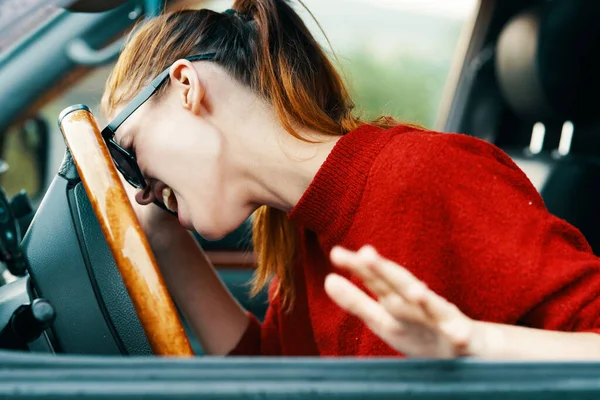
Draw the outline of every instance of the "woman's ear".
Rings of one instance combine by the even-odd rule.
[[[182,106],[196,115],[199,115],[201,110],[201,105],[204,99],[205,92],[205,88],[200,79],[198,72],[190,61],[182,59],[180,59],[173,64],[170,70],[170,77],[172,84],[174,84],[178,91],[178,96],[180,97]]]

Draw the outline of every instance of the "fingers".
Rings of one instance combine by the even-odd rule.
[[[385,308],[388,313],[398,320],[415,323],[419,322],[422,323],[426,323],[429,318],[419,305],[412,304],[406,301],[400,296],[394,293],[391,293],[378,298],[378,302]]]
[[[374,276],[380,279],[388,285],[397,293],[401,295],[410,302],[419,302],[423,297],[427,289],[426,285],[412,274],[408,270],[393,262],[388,260],[380,255],[374,248],[369,246],[367,247],[368,261],[367,266]]]
[[[391,334],[398,334],[402,332],[404,328],[402,324],[388,313],[383,306],[374,300],[346,279],[336,274],[329,274],[325,281],[325,290],[330,297],[338,306],[362,320],[377,336],[384,337]]]
[[[370,264],[378,261],[379,255],[369,246],[365,246],[357,252],[349,251],[340,247],[334,248],[331,253],[332,262],[339,267],[347,270],[361,278],[367,289],[371,291],[378,299],[378,301],[392,316],[398,320],[411,321],[423,321],[426,317],[423,311],[419,308],[406,303],[402,297],[398,295],[394,289],[372,271],[369,267]]]
[[[415,321],[432,320],[431,322],[440,322],[456,315],[457,309],[444,299],[428,289],[426,285],[406,269],[378,254],[372,246],[365,246],[356,253],[339,247],[334,248],[331,253],[331,260],[336,266],[348,270],[361,278],[367,288],[373,292],[379,299],[380,303],[395,317],[399,319]]]
[[[369,251],[364,248],[356,252],[349,251],[340,247],[336,247],[332,249],[330,256],[332,263],[339,268],[344,269],[361,278],[367,288],[377,296],[382,296],[392,291],[392,288],[384,281],[379,278],[368,268],[369,258]]]
[[[359,251],[355,252],[339,247],[332,249],[331,256],[332,262],[338,267],[345,269],[361,278],[369,289],[378,296],[384,296],[390,293],[397,293],[410,302],[417,302],[422,295],[426,288],[424,284],[405,269],[379,255],[372,246],[363,246]],[[385,275],[380,270],[381,267],[385,267]],[[392,278],[388,277],[390,272],[393,274]]]
[[[396,293],[411,303],[418,304],[429,317],[439,322],[443,321],[455,316],[457,309],[443,298],[427,288],[427,286],[407,270],[397,264],[382,257],[373,249],[371,250],[377,254],[373,262],[368,264],[369,269],[373,272],[373,274],[395,290]]]
[[[372,247],[366,246],[356,252],[337,247],[331,251],[331,260],[333,264],[361,278],[367,288],[377,296],[377,302],[349,281],[335,274],[328,276],[325,283],[325,288],[329,296],[342,308],[360,318],[376,334],[393,347],[404,352],[409,351],[413,354],[429,353],[439,355],[451,354],[452,356],[469,354],[469,348],[472,344],[474,321],[467,317],[454,305],[432,291],[408,270],[378,254]],[[425,333],[429,333],[435,340],[429,339]]]

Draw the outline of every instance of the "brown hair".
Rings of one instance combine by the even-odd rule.
[[[285,129],[292,135],[303,141],[294,127],[305,127],[330,135],[342,135],[366,123],[352,113],[354,106],[339,74],[300,18],[286,0],[236,0],[231,8],[236,12],[217,13],[208,9],[180,11],[164,14],[144,24],[130,38],[107,82],[102,104],[104,112],[108,114],[135,96],[152,78],[178,59],[202,53],[216,53],[214,61],[240,82],[248,86],[271,103]],[[292,306],[294,297],[292,269],[294,263],[297,231],[285,212],[263,205],[253,216],[253,242],[258,267],[253,280],[252,294],[256,294],[276,275],[279,281],[277,290],[285,307]],[[384,116],[371,123],[384,127],[397,126],[397,121]]]

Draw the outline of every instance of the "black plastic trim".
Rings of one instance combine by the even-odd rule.
[[[62,162],[59,168],[58,172],[58,176],[66,180],[70,185],[74,185],[81,181],[80,180],[76,166],[69,149],[67,148]]]
[[[36,292],[54,305],[57,315],[51,330],[55,339],[56,351],[79,354],[121,354],[105,322],[87,272],[84,267],[85,263],[79,244],[67,198],[67,193],[70,189],[71,183],[57,175],[50,186],[23,241],[23,247],[29,263],[29,270]]]
[[[81,226],[81,219],[79,213],[79,207],[77,203],[76,194],[77,186],[76,186],[67,191],[67,200],[73,221],[73,226],[79,245],[85,269],[90,279],[90,283],[99,307],[100,312],[102,315],[108,329],[119,351],[123,354],[127,354],[125,347],[116,329],[107,309],[105,302],[90,264],[90,260]]]

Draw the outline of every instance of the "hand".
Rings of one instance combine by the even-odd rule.
[[[150,243],[152,248],[156,251],[170,244],[169,238],[174,237],[174,231],[183,231],[185,230],[179,223],[175,217],[154,204],[142,205],[135,200],[135,196],[139,189],[133,188],[119,173],[119,176],[122,182],[133,209],[144,232]]]
[[[436,294],[404,268],[380,255],[371,246],[365,246],[356,253],[339,247],[334,248],[331,253],[331,260],[335,266],[345,269],[362,279],[365,285],[375,296],[375,300],[344,278],[336,274],[330,274],[325,281],[325,289],[334,302],[347,311],[361,319],[373,332],[394,349],[408,356],[421,357],[450,358],[471,355],[476,341],[477,323],[465,315],[455,306]]]

